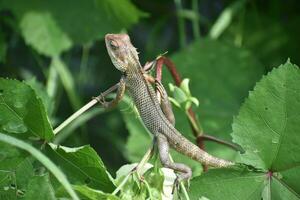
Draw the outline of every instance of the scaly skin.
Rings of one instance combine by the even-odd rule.
[[[131,44],[129,36],[125,34],[107,34],[105,37],[106,46],[111,59],[114,66],[124,74],[125,87],[127,88],[138,110],[143,122],[149,131],[157,138],[160,157],[161,161],[164,166],[172,169],[181,172],[179,180],[191,178],[191,169],[185,165],[180,163],[172,163],[169,158],[169,145],[177,151],[203,164],[218,168],[223,167],[229,167],[234,165],[233,162],[214,157],[201,149],[187,139],[177,130],[175,128],[165,115],[162,110],[159,102],[152,86],[145,78],[144,73],[140,64],[136,48]]]

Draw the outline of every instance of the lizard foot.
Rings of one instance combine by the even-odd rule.
[[[179,191],[180,187],[179,188],[180,184],[180,182],[178,174],[174,182],[172,190],[172,195],[176,192],[174,191]]]
[[[98,101],[104,108],[108,108],[108,104],[110,103],[106,102],[104,95],[101,93],[100,95],[96,97],[92,97],[92,99],[94,99]]]

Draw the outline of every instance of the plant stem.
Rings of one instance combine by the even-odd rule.
[[[119,185],[112,193],[112,195],[116,195],[118,193],[128,180],[131,175],[132,175],[133,171],[127,174],[127,175]]]
[[[82,51],[81,60],[80,67],[79,80],[82,82],[85,76],[83,75],[87,74],[85,72],[87,67],[89,56],[90,46],[92,45],[88,44],[87,44],[82,46]]]
[[[153,146],[146,151],[148,152],[146,152],[141,160],[133,170],[129,173],[127,175],[119,185],[113,192],[112,194],[115,195],[119,192],[128,180],[131,175],[135,172],[136,172],[138,177],[140,178],[139,173],[139,172],[145,164],[150,158],[154,148]]]
[[[183,192],[186,199],[186,200],[190,200],[189,196],[185,187],[183,183],[184,182],[180,182],[180,186]],[[174,161],[171,155],[169,153],[169,157],[171,161],[171,162],[175,162]]]
[[[168,58],[164,56],[160,56],[157,60],[156,67],[156,76],[159,81],[161,81],[162,77],[162,68],[164,64],[166,64],[165,65],[169,71],[174,81],[176,86],[180,86],[182,80],[178,72],[174,63]],[[191,107],[190,107],[187,112],[187,115],[191,124],[193,132],[196,138],[200,135],[204,134],[203,133],[203,131],[198,120],[197,121],[196,116],[194,112]]]
[[[83,113],[85,112],[93,106],[99,102],[95,99],[92,99],[92,100],[82,107],[68,118],[56,128],[55,127],[54,131],[53,131],[55,135],[61,131],[64,128],[68,125]],[[119,83],[116,84],[108,89],[104,92],[102,94],[103,97],[107,96],[110,93],[115,90],[119,87]]]
[[[200,38],[200,31],[199,22],[199,18],[194,18],[192,21],[193,26],[192,27],[193,29],[193,33],[196,40],[199,40]],[[198,0],[192,0],[192,9],[195,14],[199,13],[198,12]],[[201,16],[199,15],[198,15],[196,16]]]
[[[183,182],[181,182],[180,185],[181,188],[186,199],[186,200],[190,200],[189,196]]]
[[[182,9],[182,4],[181,0],[174,0],[176,8],[178,24],[179,38],[180,47],[183,48],[186,44],[185,25],[185,22],[183,17],[178,14]]]
[[[47,79],[46,89],[48,96],[49,94],[50,99],[54,99],[54,98],[56,95],[58,83],[58,73],[54,66],[50,64],[49,71]]]

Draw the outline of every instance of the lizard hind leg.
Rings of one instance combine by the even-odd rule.
[[[173,171],[180,172],[180,173],[178,177],[178,181],[186,180],[190,179],[192,175],[192,171],[191,168],[190,168],[184,164],[180,163],[175,163],[170,160],[169,153],[169,145],[166,136],[160,133],[157,133],[156,135],[157,139],[157,143],[159,152],[160,159],[163,166],[175,170]]]
[[[164,114],[170,123],[174,126],[175,126],[175,118],[170,101],[169,101],[167,92],[166,91],[166,90],[162,84],[159,80],[155,79],[155,86],[160,95],[160,98],[161,108]]]

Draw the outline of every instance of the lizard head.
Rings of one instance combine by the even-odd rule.
[[[126,72],[129,68],[131,66],[136,66],[136,63],[139,63],[138,54],[135,47],[132,45],[129,36],[126,34],[106,34],[105,39],[106,47],[109,55],[112,61],[112,62],[117,69],[123,72]]]

